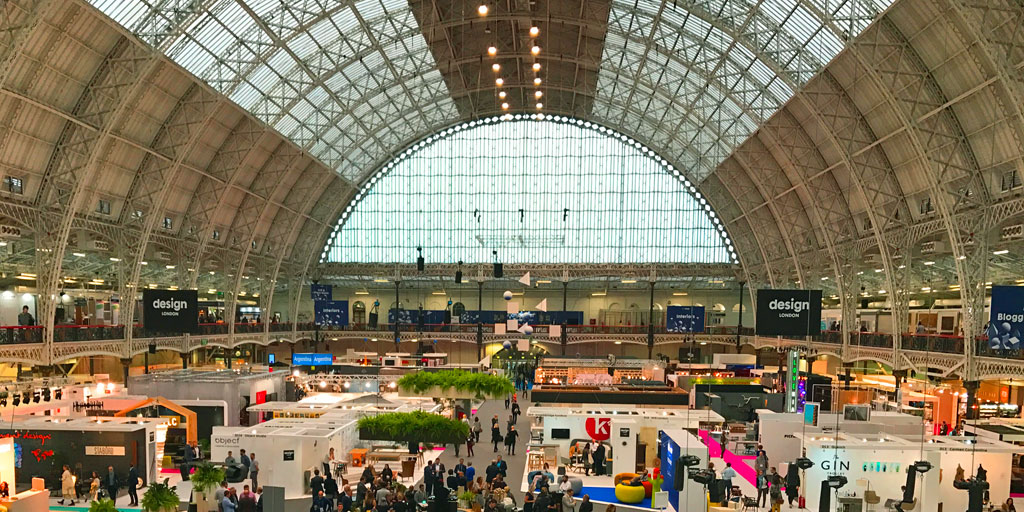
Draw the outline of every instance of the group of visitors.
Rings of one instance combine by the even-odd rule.
[[[96,471],[92,471],[90,477],[86,480],[81,481],[72,471],[70,465],[63,465],[60,477],[61,497],[58,503],[62,505],[74,506],[76,499],[80,499],[83,494],[82,486],[88,483],[88,491],[89,501],[96,501],[104,497],[115,501],[119,490],[122,486],[126,488],[130,501],[128,506],[139,506],[137,491],[141,480],[134,464],[129,464],[127,475],[123,478],[116,473],[113,466],[109,466],[106,474],[101,477]]]
[[[257,487],[255,493],[251,492],[251,487],[247,484],[243,486],[243,490],[240,495],[235,487],[228,487],[227,481],[222,481],[219,487],[215,493],[215,501],[218,505],[218,512],[263,512],[263,503],[262,499],[263,491],[262,487]]]

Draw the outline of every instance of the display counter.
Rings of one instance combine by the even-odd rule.
[[[48,498],[49,490],[28,490],[13,495],[8,499],[0,499],[0,506],[6,507],[8,512],[48,512],[49,508]]]

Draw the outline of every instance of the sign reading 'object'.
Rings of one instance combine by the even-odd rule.
[[[161,290],[145,289],[143,293],[143,315],[144,327],[147,331],[165,333],[198,333],[198,295],[196,290]]]
[[[758,289],[757,294],[756,327],[756,335],[767,336],[806,336],[820,334],[821,314],[821,290],[784,290]]]

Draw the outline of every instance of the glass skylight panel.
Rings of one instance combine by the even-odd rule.
[[[152,7],[146,2],[139,0],[92,0],[92,5],[105,14],[123,26],[130,28],[135,28],[138,22],[147,16],[152,11]]]
[[[730,262],[730,255],[710,218],[692,195],[654,159],[616,136],[572,124],[530,120],[498,122],[487,120],[430,143],[397,162],[394,168],[353,206],[353,211],[328,249],[330,262],[413,262],[420,246],[429,261],[491,262],[494,249],[504,262]],[[523,136],[535,151],[523,153]]]

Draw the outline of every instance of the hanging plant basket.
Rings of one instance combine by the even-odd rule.
[[[411,443],[430,443],[434,444],[457,443],[463,443],[469,437],[469,428],[465,423],[438,415],[421,411],[388,413],[372,416],[366,416],[357,420],[360,440],[378,440]]]
[[[514,392],[514,385],[507,377],[485,373],[476,373],[460,370],[444,370],[436,372],[428,372],[422,371],[406,374],[397,381],[397,386],[401,394],[405,396],[428,396],[433,398],[462,399],[502,398]]]

